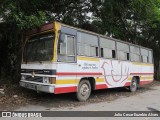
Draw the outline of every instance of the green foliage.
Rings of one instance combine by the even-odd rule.
[[[106,33],[107,30],[108,35],[112,35],[117,38],[121,38],[123,40],[130,41],[134,43],[137,43],[139,38],[141,38],[141,32],[146,29],[144,28],[149,25],[149,26],[156,27],[156,25],[151,23],[154,20],[160,18],[159,14],[157,1],[155,2],[152,0],[120,0],[122,1],[117,0],[113,0],[111,1],[104,1],[103,5],[100,10],[95,13],[95,17],[100,18],[101,22],[101,25],[98,27],[102,28],[102,33]]]
[[[43,0],[27,0],[29,1],[23,0],[15,0],[17,1],[10,0],[6,0],[2,2],[1,5],[0,15],[3,19],[5,22],[15,24],[18,30],[19,29],[24,30],[32,27],[39,26],[45,22],[46,21],[46,17],[45,12],[42,11],[44,10],[38,10],[40,6],[41,1]],[[38,2],[39,4],[37,4]]]
[[[92,4],[88,1],[82,0],[77,1],[73,0],[47,0],[49,1],[43,0],[15,0],[17,1],[10,0],[6,0],[4,1],[0,1],[0,18],[2,18],[4,22],[0,24],[0,36],[2,36],[0,40],[0,56],[4,56],[0,58],[0,79],[2,79],[2,76],[7,79],[14,82],[19,80],[20,71],[21,55],[22,47],[24,42],[22,38],[23,38],[23,34],[26,29],[35,27],[39,26],[47,21],[53,21],[55,20],[60,21],[67,24],[74,25],[80,25],[84,23],[85,23],[85,19],[89,19],[86,15]]]

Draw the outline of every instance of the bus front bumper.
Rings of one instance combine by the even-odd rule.
[[[28,81],[22,81],[22,80],[18,83],[20,83],[20,87],[21,86],[28,89],[34,90],[38,92],[41,91],[39,92],[53,93],[54,93],[55,85],[46,84],[40,83],[32,83]]]

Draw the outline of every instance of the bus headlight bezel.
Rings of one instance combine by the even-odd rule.
[[[50,83],[49,78],[50,77],[43,77],[43,83],[45,83],[49,84]]]
[[[52,84],[56,84],[56,77],[43,77],[43,83]]]

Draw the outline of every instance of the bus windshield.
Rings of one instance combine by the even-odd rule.
[[[23,61],[27,63],[28,62],[35,62],[48,61],[52,60],[53,56],[54,39],[55,38],[54,35],[55,37],[54,33],[49,33],[45,34],[36,36],[30,38],[26,44],[24,51],[23,60]]]

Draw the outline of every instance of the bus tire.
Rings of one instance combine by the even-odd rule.
[[[135,92],[137,90],[138,86],[138,82],[136,78],[137,77],[133,77],[129,88],[130,92]]]
[[[91,85],[89,81],[87,80],[84,80],[80,81],[80,82],[78,86],[78,89],[76,95],[77,100],[80,101],[85,101],[90,97],[91,91]]]

